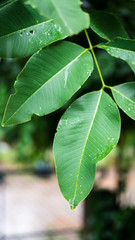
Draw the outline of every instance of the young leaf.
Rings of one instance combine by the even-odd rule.
[[[113,38],[120,37],[125,38],[129,38],[128,35],[119,19],[113,14],[107,12],[94,10],[90,10],[89,12],[90,14],[90,18],[91,22],[90,26],[93,31],[101,37],[107,40],[112,40]]]
[[[49,19],[45,16],[41,16],[37,11],[29,6],[24,4],[25,1],[16,1],[7,5],[0,9],[0,57],[6,58],[7,57],[21,57],[28,56],[47,45],[55,41],[61,40],[64,36],[60,30],[59,26],[55,23],[53,19]]]
[[[129,40],[120,38],[116,38],[115,40],[105,43],[101,43],[97,45],[97,47],[105,50],[112,56],[118,58],[119,58],[126,61],[130,66],[130,64],[135,65],[135,40]]]
[[[55,136],[54,143],[54,151],[56,167],[57,176],[60,188],[65,198],[69,201],[71,208],[75,208],[79,203],[81,201],[88,195],[92,188],[94,182],[95,176],[96,165],[101,159],[105,158],[108,153],[112,150],[117,143],[119,138],[120,132],[120,117],[118,109],[112,98],[107,95],[104,91],[100,90],[101,91],[93,92],[89,93],[81,97],[74,102],[65,113],[61,119],[58,125],[57,132]]]
[[[89,15],[83,12],[80,7],[80,0],[55,0],[41,0],[43,1],[35,0],[27,0],[27,4],[31,4],[32,7],[36,9],[38,9],[41,14],[49,17],[50,18],[55,20],[57,24],[61,27],[62,31],[63,32],[68,36],[79,33],[81,31],[86,28],[88,28],[90,24]]]
[[[129,82],[127,83],[121,84],[111,88],[114,98],[120,108],[130,117],[134,120],[135,120],[135,82]]]
[[[15,84],[15,88],[16,92],[9,99],[5,113],[3,121],[3,126],[10,125],[25,122],[30,120],[33,114],[40,115],[44,115],[54,111],[59,108],[67,102],[71,97],[81,86],[87,79],[90,75],[93,70],[93,60],[91,54],[88,50],[70,42],[59,42],[59,43],[51,45],[47,48],[43,49],[32,56],[27,63],[23,70],[19,75]]]

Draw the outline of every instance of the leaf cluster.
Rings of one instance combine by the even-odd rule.
[[[91,92],[82,96],[72,103],[61,118],[58,125],[54,141],[54,153],[58,180],[60,188],[64,196],[69,202],[72,209],[76,207],[91,191],[94,182],[97,163],[108,155],[118,142],[121,129],[121,120],[118,107],[123,111],[131,118],[135,121],[135,81],[127,82],[114,86],[110,86],[105,84],[94,49],[101,49],[105,51],[111,56],[124,61],[128,64],[135,74],[135,39],[131,39],[118,17],[109,12],[90,9],[88,13],[82,11],[79,0],[70,1],[64,0],[12,0],[0,5],[0,58],[17,58],[31,56],[18,76],[14,86],[15,92],[9,98],[4,115],[2,125],[7,126],[23,123],[31,120],[32,115],[43,116],[55,111],[64,105],[82,86],[91,75],[96,65],[102,86],[100,90]],[[67,40],[72,36],[77,34],[84,30],[88,43],[88,49]],[[86,29],[91,29],[96,35],[100,37],[101,41],[94,46],[91,43],[90,37]],[[108,95],[108,89],[111,91],[113,98]]]

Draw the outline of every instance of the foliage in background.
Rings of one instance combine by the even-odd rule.
[[[91,10],[93,4],[95,9],[101,5],[96,2],[90,1],[88,13],[90,14],[91,22],[89,33],[85,32],[89,45],[88,49],[85,41],[83,47],[73,43],[78,41],[76,37],[67,38],[70,41],[62,41],[52,44],[51,43],[64,39],[78,33],[84,29],[88,28],[90,23],[88,14],[84,13],[80,8],[78,0],[69,2],[65,0],[62,3],[58,0],[56,2],[44,0],[39,3],[39,1],[26,0],[8,2],[7,5],[1,5],[0,16],[1,26],[0,45],[1,43],[0,52],[1,57],[22,57],[34,54],[28,61],[19,75],[15,84],[15,93],[10,96],[4,115],[3,122],[3,126],[25,122],[30,120],[33,114],[41,116],[52,112],[63,106],[71,98],[70,102],[77,97],[94,89],[94,91],[83,96],[74,102],[68,109],[60,120],[54,142],[54,150],[56,165],[57,175],[60,187],[63,194],[73,208],[88,195],[93,185],[97,162],[104,158],[114,147],[118,142],[120,131],[120,116],[117,106],[109,95],[111,90],[114,98],[121,109],[129,116],[135,120],[135,83],[133,82],[134,76],[129,67],[135,72],[135,40],[130,40],[135,37],[132,28],[132,24],[127,33],[118,17],[119,15],[124,23],[126,18],[124,8],[131,12],[135,3],[128,4],[122,3],[122,13],[120,9],[120,1],[111,4],[111,1],[106,2],[106,8],[104,5],[104,10],[115,12],[117,5],[117,17],[105,11],[99,11]],[[24,159],[26,155],[28,143],[33,147],[33,138],[29,138],[34,132],[34,128],[27,126],[20,132],[21,140],[18,146]],[[96,52],[103,69],[103,78],[94,52]],[[93,69],[93,60],[95,61],[98,71],[98,75]],[[92,36],[93,47],[88,36]],[[97,80],[101,80],[102,86],[97,83]],[[111,58],[107,53],[118,59]],[[112,87],[109,86],[118,84],[118,86]],[[83,84],[82,90],[78,91]],[[124,59],[125,63],[119,61]],[[81,36],[84,40],[83,32]],[[38,122],[36,126],[38,132]],[[84,0],[84,9],[86,5]],[[42,48],[48,45],[50,45],[46,48]],[[123,77],[123,69],[124,71],[124,80]],[[26,147],[24,150],[22,146]]]
[[[114,193],[110,193],[106,191],[101,191],[99,192],[93,191],[90,196],[86,199],[87,209],[87,216],[85,224],[85,235],[83,231],[80,239],[89,240],[123,240],[123,238],[127,238],[131,240],[135,239],[134,238],[134,225],[133,220],[135,216],[135,209],[130,209],[126,207],[126,208],[121,209],[116,202],[116,196]],[[86,235],[88,237],[82,237]],[[87,232],[88,228],[90,230]]]

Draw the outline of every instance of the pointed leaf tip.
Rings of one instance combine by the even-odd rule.
[[[117,143],[120,135],[121,122],[120,121],[120,115],[117,107],[112,98],[103,91],[98,91],[96,92],[92,92],[85,95],[76,100],[64,114],[61,119],[58,125],[57,132],[55,136],[54,143],[54,152],[56,167],[57,176],[60,188],[64,196],[69,202],[71,209],[74,209],[81,201],[85,199],[91,190],[94,182],[96,170],[96,166],[97,162],[103,159],[114,147]]]

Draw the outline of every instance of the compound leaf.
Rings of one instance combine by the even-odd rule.
[[[130,82],[122,84],[112,87],[111,89],[115,100],[120,108],[130,117],[134,120],[135,120],[135,82]]]
[[[59,43],[50,45],[49,47],[41,50],[33,55],[29,60],[23,70],[19,75],[15,84],[15,88],[16,92],[9,99],[5,113],[3,121],[3,125],[10,125],[25,122],[30,120],[32,115],[34,114],[42,116],[49,113],[54,111],[59,108],[67,102],[71,97],[81,86],[87,79],[90,75],[93,70],[93,60],[91,54],[88,50],[81,47],[80,46],[70,42],[59,42]]]
[[[54,151],[56,167],[57,176],[60,188],[65,198],[69,201],[71,208],[75,208],[89,193],[92,188],[94,181],[95,177],[96,165],[101,159],[105,158],[114,147],[117,143],[119,138],[120,132],[120,117],[118,109],[111,97],[101,90],[102,91],[92,92],[85,95],[76,100],[69,108],[62,117],[58,125],[57,132],[55,136],[54,143]]]
[[[101,37],[107,40],[112,40],[113,38],[120,37],[125,38],[129,38],[128,35],[125,30],[122,24],[118,18],[113,14],[107,12],[94,10],[90,10],[90,16],[91,22],[90,26],[93,31]]]

